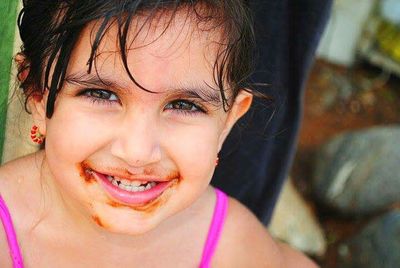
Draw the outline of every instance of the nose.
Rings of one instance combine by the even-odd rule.
[[[157,123],[153,120],[137,113],[136,115],[125,118],[120,126],[116,130],[114,138],[111,147],[111,154],[125,161],[129,166],[136,167],[142,167],[157,162],[161,160],[161,151],[159,137],[159,129],[156,128]]]

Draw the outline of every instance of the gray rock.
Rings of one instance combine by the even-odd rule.
[[[360,233],[342,244],[339,248],[339,254],[338,267],[348,268],[352,267],[375,268],[396,268],[400,267],[400,210],[396,210],[388,213],[367,225]]]
[[[400,200],[400,127],[382,127],[380,128],[374,128],[362,131],[343,134],[334,139],[323,147],[317,155],[313,186],[316,196],[328,205],[344,213],[366,214],[378,211]]]

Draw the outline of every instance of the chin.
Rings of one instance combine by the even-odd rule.
[[[92,203],[90,210],[91,218],[93,224],[105,231],[116,234],[133,235],[135,236],[144,234],[150,232],[155,229],[170,216],[168,212],[171,209],[169,205],[163,204],[161,207],[157,206],[155,207],[151,206],[152,210],[150,209],[149,204],[139,207],[132,207],[114,202],[110,203],[103,200],[98,200],[100,201]]]
[[[151,225],[147,224],[139,224],[133,223],[129,225],[119,225],[121,224],[112,225],[105,227],[100,227],[104,230],[111,233],[124,235],[137,236],[143,235],[155,229],[158,225],[156,224]]]

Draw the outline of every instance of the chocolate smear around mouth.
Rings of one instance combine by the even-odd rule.
[[[81,178],[83,178],[86,183],[90,184],[96,181],[95,180],[95,179],[90,167],[88,163],[87,162],[83,162],[78,164],[77,163],[77,167]]]
[[[173,187],[178,184],[178,181],[181,181],[180,176],[178,179],[174,179],[170,186],[159,196],[149,202],[142,205],[132,206],[127,204],[119,203],[113,200],[109,199],[107,203],[109,205],[116,208],[121,207],[129,208],[135,211],[144,213],[149,214],[150,214],[157,210],[157,209],[165,204],[168,198],[168,193],[165,192],[172,191],[173,191]]]
[[[109,198],[107,204],[115,208],[120,207],[125,207],[137,211],[150,214],[155,211],[160,207],[165,204],[168,198],[165,192],[172,191],[174,186],[178,184],[178,182],[182,180],[182,178],[178,172],[175,172],[166,177],[167,180],[172,180],[171,184],[161,195],[145,204],[141,205],[133,206],[117,202]],[[81,177],[88,185],[96,181],[93,171],[87,161],[84,161],[78,164],[77,163],[77,168]],[[92,216],[93,219],[99,226],[104,227],[104,224],[100,220],[98,216]]]

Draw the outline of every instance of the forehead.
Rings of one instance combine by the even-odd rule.
[[[177,12],[172,16],[167,13],[160,13],[150,19],[144,15],[135,16],[132,20],[126,38],[122,38],[125,43],[126,59],[127,66],[135,79],[141,86],[152,91],[159,91],[179,82],[188,83],[214,85],[214,69],[218,54],[221,49],[222,31],[217,27],[212,27],[211,22],[205,23],[198,23],[194,17],[183,10]],[[107,29],[102,37],[95,54],[92,71],[100,76],[116,77],[126,83],[132,83],[125,69],[121,48],[121,32],[123,28],[118,25],[118,21],[114,20],[107,25]],[[73,52],[68,73],[87,72],[88,67],[87,63],[102,22],[101,19],[90,23],[84,28]]]

